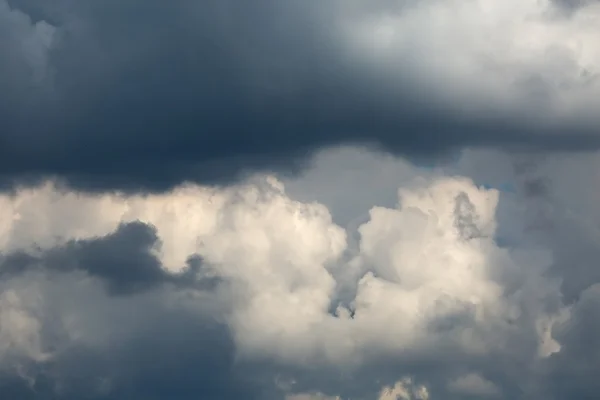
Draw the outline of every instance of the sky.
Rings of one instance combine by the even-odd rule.
[[[0,0],[0,398],[32,400],[235,400],[442,400],[501,399],[557,400],[598,398],[600,358],[600,143],[599,123],[600,3],[594,0],[252,0],[53,0]]]

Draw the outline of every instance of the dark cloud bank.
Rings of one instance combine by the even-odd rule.
[[[344,47],[334,24],[343,8],[336,2],[259,0],[255,1],[57,0],[49,3],[35,0],[0,0],[0,187],[6,190],[53,176],[80,190],[163,191],[183,181],[229,183],[247,170],[260,169],[297,170],[316,149],[342,143],[368,143],[394,153],[413,156],[438,156],[468,145],[545,152],[580,151],[600,148],[600,136],[586,123],[553,124],[510,117],[505,113],[459,114],[443,106],[430,91],[420,90],[406,74],[398,82]],[[182,273],[168,272],[153,251],[161,245],[154,228],[140,222],[124,224],[107,236],[76,240],[48,249],[0,254],[0,296],[24,282],[42,282],[45,299],[41,348],[56,355],[46,360],[2,354],[8,362],[0,367],[0,399],[141,399],[235,399],[282,400],[291,392],[338,394],[344,399],[377,399],[379,390],[407,374],[428,385],[432,399],[472,399],[448,390],[448,377],[460,377],[474,370],[496,386],[486,396],[511,399],[597,399],[600,292],[597,286],[597,243],[586,230],[570,226],[568,216],[556,213],[540,220],[560,225],[549,234],[571,318],[552,330],[562,350],[540,361],[537,357],[530,321],[517,321],[510,349],[477,356],[442,346],[415,357],[410,351],[364,362],[359,368],[349,371],[318,365],[298,369],[272,361],[238,359],[232,333],[216,312],[203,314],[185,307],[175,307],[167,300],[172,293],[216,293],[223,282],[203,276],[203,260],[191,257]],[[67,304],[78,300],[70,295],[70,280],[89,279],[100,287],[80,309],[95,322],[90,330],[110,330],[110,341],[91,344],[68,337],[57,317],[67,308],[58,293],[64,290]],[[549,182],[534,179],[523,183],[522,193],[535,200],[547,196]],[[591,2],[556,0],[567,16]],[[471,217],[456,222],[470,231],[465,239],[477,238]],[[393,6],[381,0],[364,10],[367,15]],[[465,202],[459,206],[469,211],[471,203]],[[0,352],[4,332],[0,325]],[[58,286],[56,293],[44,287]]]
[[[218,0],[165,2],[153,0],[59,1],[11,0],[2,9],[8,22],[0,31],[0,52],[7,55],[0,62],[0,181],[5,188],[49,177],[59,177],[79,189],[163,190],[183,181],[227,182],[249,169],[273,168],[294,171],[315,148],[349,142],[370,143],[396,153],[427,155],[443,153],[464,146],[487,146],[562,151],[597,148],[600,144],[594,129],[579,123],[552,124],[532,122],[493,112],[485,115],[453,113],[436,100],[435,94],[412,84],[413,77],[402,74],[404,60],[389,66],[401,73],[393,76],[345,48],[337,24],[346,8],[357,6],[354,2],[302,2]],[[381,0],[360,10],[367,17],[388,8],[399,9]]]
[[[36,270],[62,272],[66,273],[79,271],[102,280],[111,294],[124,295],[152,289],[165,284],[171,284],[181,288],[207,289],[217,284],[216,278],[201,278],[202,259],[191,256],[183,273],[175,274],[167,272],[156,255],[151,252],[161,245],[154,228],[140,222],[121,225],[116,232],[101,238],[68,242],[67,244],[34,254],[19,252],[8,254],[0,259],[0,277],[9,277]]]

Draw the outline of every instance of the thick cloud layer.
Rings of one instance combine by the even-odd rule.
[[[500,166],[500,155],[465,153],[454,170],[417,167],[401,160],[382,159],[377,154],[345,149],[320,155],[314,168],[301,178],[286,180],[285,185],[273,176],[258,176],[227,189],[189,185],[161,195],[77,195],[48,184],[2,196],[0,284],[0,395],[23,398],[156,399],[232,399],[241,397],[260,400],[403,399],[553,399],[586,398],[598,393],[594,375],[598,365],[593,351],[598,303],[593,270],[577,270],[591,279],[573,295],[572,274],[564,259],[571,242],[558,242],[552,230],[529,227],[545,214],[534,213],[531,191],[520,190],[518,184],[548,175],[557,181],[541,192],[547,203],[560,204],[555,194],[564,178],[539,161],[533,178],[526,177],[522,167],[512,181],[514,188],[491,189],[455,172],[479,166],[477,181],[489,175],[480,160]],[[359,159],[364,180],[321,191],[334,165],[346,169],[344,160]],[[392,200],[384,192],[393,186],[400,187]],[[370,176],[379,176],[388,184],[372,185]],[[374,190],[366,194],[360,182]],[[354,197],[349,207],[343,199]]]
[[[448,151],[465,145],[515,147],[557,151],[599,148],[596,110],[599,91],[596,75],[600,55],[597,44],[599,3],[524,0],[428,1],[421,2],[305,1],[301,2],[220,0],[167,2],[154,0],[69,1],[1,0],[0,9],[0,181],[5,188],[55,175],[83,189],[167,189],[184,181],[211,182],[229,181],[248,169],[297,169],[312,149],[342,142],[371,142],[393,152],[421,155]]]

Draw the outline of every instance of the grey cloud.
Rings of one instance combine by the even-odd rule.
[[[160,244],[154,228],[139,221],[120,225],[115,232],[103,237],[83,240],[70,241],[64,245],[35,253],[20,251],[4,255],[0,260],[0,276],[13,276],[30,271],[83,272],[106,283],[108,289],[111,293],[121,295],[151,289],[166,284],[173,284],[180,287],[211,288],[217,284],[216,278],[201,277],[202,260],[197,257],[191,257],[182,273],[170,273],[165,269],[153,251],[158,249]]]
[[[461,236],[466,240],[481,237],[482,233],[478,226],[478,217],[474,206],[466,193],[462,192],[455,198],[455,208],[454,212],[455,216],[455,225],[460,232]]]
[[[154,0],[98,1],[61,0],[49,3],[32,0],[10,0],[13,9],[1,8],[2,15],[19,16],[19,26],[2,35],[2,53],[13,55],[3,59],[1,83],[14,89],[1,91],[0,106],[0,181],[5,188],[55,176],[80,189],[164,190],[183,181],[228,182],[250,169],[276,169],[295,172],[315,149],[341,143],[370,143],[397,154],[439,155],[465,145],[546,150],[585,150],[600,146],[600,138],[593,129],[584,125],[533,125],[502,114],[468,116],[440,109],[434,94],[413,85],[413,76],[392,76],[372,66],[360,55],[352,54],[344,47],[336,24],[348,7],[357,7],[355,3],[321,2],[283,2],[267,0],[250,3],[237,0],[162,2]],[[382,1],[358,9],[367,16],[389,11],[402,14],[404,7]],[[22,38],[27,36],[38,42],[36,60],[22,50]],[[45,71],[45,79],[34,85],[25,69],[34,64]],[[34,32],[55,30],[49,45]],[[402,63],[384,69],[402,70]]]
[[[552,273],[562,278],[562,293],[567,303],[574,302],[586,288],[600,281],[600,274],[598,267],[600,233],[597,228],[599,217],[595,200],[596,177],[592,173],[598,162],[598,154],[575,157],[564,155],[557,155],[553,157],[541,157],[528,154],[517,156],[509,156],[514,162],[514,179],[516,189],[524,201],[525,212],[522,216],[529,235],[537,243],[552,249],[554,259]]]
[[[464,153],[459,163],[458,172],[472,177],[480,184],[492,183],[503,190],[498,211],[498,237],[510,247],[534,246],[550,249],[554,258],[551,273],[562,280],[561,290],[565,303],[575,302],[583,290],[600,281],[600,271],[598,267],[600,235],[598,228],[600,220],[597,204],[599,180],[596,173],[600,160],[597,153],[582,155],[557,154],[550,156],[528,153],[491,153],[470,150]]]
[[[552,355],[545,367],[549,375],[545,394],[548,398],[560,400],[573,398],[588,399],[596,398],[600,390],[596,372],[600,361],[598,350],[600,345],[599,341],[600,327],[598,317],[600,310],[600,293],[598,285],[594,285],[583,292],[578,302],[573,305],[569,319],[561,324],[554,330],[554,334],[561,344],[561,351]]]
[[[235,349],[227,330],[212,319],[178,308],[168,307],[160,303],[142,301],[137,304],[143,308],[128,317],[136,323],[125,322],[126,328],[118,327],[120,317],[118,312],[109,313],[108,318],[96,309],[97,305],[80,305],[78,312],[98,312],[96,319],[109,326],[112,337],[108,346],[93,346],[72,341],[62,346],[53,358],[47,362],[26,364],[21,371],[7,370],[0,373],[0,396],[4,398],[17,398],[25,400],[64,399],[116,400],[125,398],[134,400],[151,399],[179,399],[184,400],[201,398],[214,400],[229,399],[280,399],[273,375],[269,369],[256,364],[253,369],[235,362]]]
[[[575,11],[585,6],[596,3],[598,1],[596,0],[553,0],[553,2],[562,8],[569,11]]]
[[[500,392],[498,388],[491,382],[476,374],[468,374],[454,380],[449,383],[449,390],[456,393],[460,393],[468,397],[481,397],[486,398],[499,396]]]
[[[499,215],[499,224],[517,225],[522,224],[529,227],[525,238],[513,238],[516,244],[530,243],[551,249],[553,254],[553,265],[550,273],[562,279],[561,292],[564,302],[570,306],[568,316],[552,328],[552,336],[561,346],[560,351],[541,361],[532,369],[535,383],[530,385],[529,398],[559,400],[597,398],[600,391],[596,373],[600,360],[598,353],[600,299],[598,283],[600,279],[598,243],[600,239],[597,228],[600,217],[598,210],[598,177],[596,173],[600,159],[597,154],[579,156],[557,155],[553,157],[540,157],[530,154],[517,156],[509,154],[504,158],[513,164],[514,175],[506,170],[500,180],[512,183],[523,209],[514,208]],[[469,166],[482,181],[495,173],[494,167],[502,164],[497,161],[486,165],[486,158],[469,157],[475,162]]]
[[[155,292],[149,296],[120,298],[128,303],[114,303],[92,289],[86,289],[89,300],[70,293],[73,281],[63,278],[52,280],[56,288],[47,293],[46,283],[40,282],[46,309],[58,314],[86,314],[86,319],[102,327],[95,340],[88,343],[68,337],[69,327],[61,327],[52,321],[53,312],[45,312],[46,343],[56,348],[55,354],[49,361],[25,363],[21,370],[0,370],[0,396],[10,398],[14,395],[23,400],[58,399],[79,399],[112,400],[126,398],[134,400],[151,399],[229,399],[284,400],[286,392],[321,392],[347,399],[373,400],[383,385],[393,385],[401,376],[412,376],[430,388],[434,398],[461,399],[446,391],[447,377],[475,369],[504,388],[507,398],[518,398],[523,393],[513,381],[519,372],[525,380],[526,371],[514,368],[508,376],[510,358],[497,353],[493,358],[468,356],[455,349],[434,348],[425,356],[410,351],[372,361],[357,369],[316,365],[309,368],[295,368],[272,361],[243,360],[238,358],[229,331],[212,316],[190,310],[180,304],[176,307],[161,298],[165,293]],[[61,298],[69,302],[68,309],[61,303]],[[26,279],[41,279],[30,275]]]

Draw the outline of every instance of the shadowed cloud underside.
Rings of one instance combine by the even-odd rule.
[[[50,3],[33,0],[1,0],[0,5],[0,51],[8,56],[0,60],[0,183],[5,189],[50,177],[61,179],[75,188],[90,190],[166,190],[182,182],[228,183],[253,170],[298,171],[315,149],[345,143],[366,143],[397,154],[437,157],[467,145],[540,151],[582,151],[600,147],[595,110],[599,92],[595,69],[600,60],[595,33],[600,12],[595,1],[572,7],[550,2],[506,0],[397,2],[385,1],[255,1],[223,0],[162,2],[156,0],[94,1],[58,0]]]

